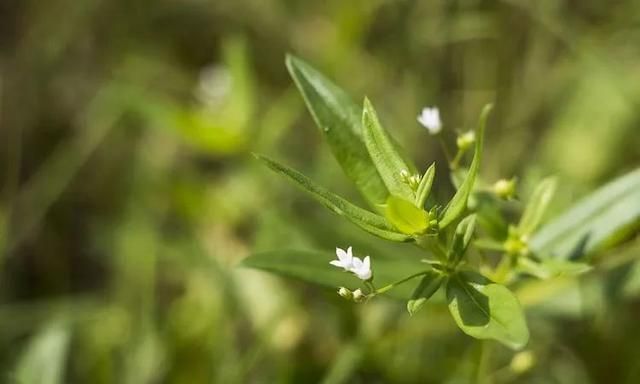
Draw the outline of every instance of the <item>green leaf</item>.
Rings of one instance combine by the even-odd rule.
[[[440,287],[444,279],[443,275],[434,271],[429,271],[421,280],[419,284],[414,291],[410,299],[407,303],[407,309],[410,315],[414,315],[426,302]]]
[[[467,206],[467,202],[472,190],[479,170],[482,154],[484,133],[488,116],[492,109],[492,105],[488,104],[482,110],[476,134],[475,152],[468,172],[464,180],[455,194],[443,212],[442,216],[439,223],[441,229],[445,228],[463,214]]]
[[[372,162],[361,138],[361,108],[353,102],[345,92],[304,61],[291,55],[286,56],[286,65],[317,125],[327,141],[335,157],[348,177],[354,182],[361,193],[370,204],[376,209],[385,202],[388,195],[387,189],[377,170]]]
[[[578,275],[589,271],[593,268],[589,265],[584,263],[568,261],[569,260],[545,259],[539,262],[529,259],[531,258],[520,257],[518,261],[516,268],[518,272],[529,274],[541,279],[546,279],[565,275],[572,276]]]
[[[491,339],[496,340],[514,349],[520,349],[528,343],[529,333],[521,306],[516,297],[510,290],[503,286],[492,282],[481,275],[474,272],[458,272],[449,277],[446,287],[446,292],[449,309],[456,323],[462,331],[471,336],[480,339]]]
[[[410,201],[414,200],[415,194],[405,179],[403,179],[402,172],[409,174],[410,170],[415,167],[410,167],[399,153],[388,134],[381,125],[374,109],[369,100],[365,97],[362,120],[363,124],[363,138],[365,145],[374,164],[387,188],[392,195],[398,196]]]
[[[385,216],[390,223],[402,233],[410,235],[422,234],[428,229],[429,223],[429,217],[428,213],[417,207],[412,203],[399,197],[391,195],[387,200],[385,212]]]
[[[534,234],[529,243],[531,250],[541,257],[553,257],[561,259],[573,259],[617,244],[626,238],[640,225],[640,168],[613,181],[578,202],[565,213],[544,226]]]
[[[545,178],[534,190],[524,211],[518,226],[518,233],[521,235],[529,235],[537,228],[541,221],[555,192],[557,183],[555,178]]]
[[[263,161],[268,167],[277,172],[288,177],[322,204],[337,214],[346,218],[363,229],[377,236],[394,241],[406,241],[411,238],[404,234],[397,232],[383,217],[356,206],[316,184],[305,176],[298,172],[261,155],[255,155],[257,159]]]
[[[320,285],[333,289],[344,286],[350,289],[354,289],[362,286],[362,281],[353,275],[329,264],[330,261],[336,259],[335,253],[311,250],[277,250],[253,254],[243,260],[241,264],[243,266],[262,270]],[[420,261],[398,258],[390,259],[372,255],[371,266],[374,273],[374,282],[378,288],[400,280],[420,269],[425,267]],[[388,295],[405,301],[412,293],[412,286],[408,284],[402,284],[387,292]]]
[[[65,382],[64,375],[70,339],[70,333],[68,327],[62,321],[55,319],[48,324],[33,337],[18,362],[15,373],[15,377],[19,383],[33,383],[56,384]]]
[[[420,208],[424,208],[427,199],[431,190],[433,183],[435,175],[435,163],[432,163],[427,170],[423,176],[416,192],[416,197],[415,201],[417,206]]]
[[[463,219],[458,225],[454,234],[448,257],[452,262],[455,265],[461,260],[468,247],[475,228],[476,219],[476,215],[472,214]]]

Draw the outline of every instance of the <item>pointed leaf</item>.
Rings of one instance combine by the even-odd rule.
[[[517,268],[518,272],[529,274],[541,279],[546,279],[561,276],[573,276],[585,273],[593,268],[589,265],[584,263],[565,260],[551,259],[544,259],[539,262],[526,258],[522,257],[518,259]]]
[[[551,256],[562,259],[576,258],[586,254],[618,244],[634,232],[640,224],[640,168],[613,181],[597,190],[577,203],[565,213],[544,226],[534,234],[529,243],[530,247],[535,254],[541,257]]]
[[[416,288],[411,298],[407,303],[407,309],[410,315],[412,315],[422,308],[422,307],[440,287],[444,279],[442,274],[435,271],[430,271],[421,279],[420,283]]]
[[[521,235],[529,235],[538,227],[555,192],[557,183],[555,178],[545,178],[534,190],[524,211],[518,226],[518,233]]]
[[[410,237],[395,230],[383,217],[373,213],[354,205],[313,182],[305,176],[298,172],[261,155],[255,155],[258,159],[262,161],[270,168],[278,173],[286,176],[306,191],[317,200],[335,213],[346,218],[363,229],[377,236],[394,241],[408,241]]]
[[[475,152],[468,172],[460,187],[445,209],[440,220],[440,228],[444,228],[457,219],[466,209],[469,196],[473,188],[479,170],[482,154],[484,133],[488,116],[492,109],[492,105],[488,104],[482,110],[476,134]]]
[[[428,213],[421,209],[416,207],[413,203],[393,195],[388,198],[385,211],[385,216],[390,223],[401,232],[410,235],[422,234],[426,231],[429,225],[429,218]]]
[[[450,251],[448,257],[452,262],[455,265],[461,260],[468,247],[475,228],[476,215],[472,214],[461,221],[458,225],[454,234]]]
[[[423,176],[416,192],[416,205],[420,208],[424,208],[427,199],[431,190],[433,183],[435,175],[435,163],[432,163]]]
[[[402,171],[408,174],[413,167],[409,166],[398,152],[388,134],[381,125],[374,109],[369,100],[365,98],[362,118],[363,122],[363,138],[365,145],[372,160],[387,188],[392,195],[398,196],[410,201],[414,200],[415,194],[407,182],[402,176]]]
[[[348,177],[354,182],[361,193],[372,206],[376,209],[385,202],[389,192],[372,162],[361,138],[361,108],[353,102],[345,92],[311,66],[302,60],[291,55],[286,56],[286,65],[317,125],[327,141],[335,157]]]
[[[48,324],[33,337],[18,362],[15,373],[16,378],[18,383],[33,383],[56,384],[65,382],[65,369],[70,339],[70,334],[68,326],[56,318]]]
[[[495,283],[474,272],[459,272],[450,276],[447,282],[446,291],[449,309],[456,323],[462,331],[471,336],[480,339],[491,339],[496,340],[514,349],[520,349],[528,343],[529,333],[521,306],[516,297],[510,290],[503,286]]]

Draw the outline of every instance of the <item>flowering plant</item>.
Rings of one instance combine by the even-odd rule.
[[[326,207],[371,234],[392,242],[413,244],[423,252],[423,259],[409,263],[399,259],[396,263],[411,266],[390,271],[392,262],[367,256],[362,259],[354,255],[352,247],[336,249],[336,261],[323,252],[280,251],[251,255],[244,264],[330,286],[340,279],[325,272],[332,265],[358,280],[362,286],[353,291],[344,286],[333,285],[342,297],[357,302],[365,302],[379,295],[389,293],[399,286],[414,283],[413,293],[406,298],[408,313],[415,314],[437,291],[442,291],[454,321],[464,333],[479,339],[493,339],[517,350],[528,343],[529,333],[520,299],[510,288],[527,279],[546,279],[585,273],[592,268],[585,257],[623,240],[637,224],[640,216],[640,171],[636,171],[613,182],[577,204],[567,212],[541,227],[557,184],[554,178],[543,179],[529,196],[518,223],[510,223],[499,208],[500,201],[516,199],[516,179],[500,180],[489,189],[478,187],[485,129],[492,108],[489,104],[482,110],[476,130],[460,134],[456,140],[457,154],[449,162],[455,191],[447,202],[438,202],[431,193],[436,167],[432,163],[422,174],[381,124],[372,103],[365,97],[362,109],[353,103],[346,93],[302,60],[289,55],[285,62],[313,117],[347,176],[352,180],[372,209],[364,209],[334,194],[302,174],[262,155],[255,156],[274,171],[290,179]],[[438,108],[425,108],[417,119],[432,135],[439,135],[443,126]],[[464,155],[473,148],[473,156],[467,167],[463,166]],[[378,285],[378,277],[387,284]]]

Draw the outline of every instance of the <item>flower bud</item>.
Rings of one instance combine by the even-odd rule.
[[[535,363],[535,355],[530,351],[523,351],[516,354],[512,359],[510,364],[510,368],[513,372],[518,373],[523,373],[531,369]]]
[[[342,297],[348,300],[351,300],[353,297],[353,293],[348,289],[344,287],[340,287],[337,292]]]
[[[362,289],[356,289],[353,293],[353,300],[358,303],[364,301],[365,297],[366,297],[361,290]]]
[[[529,239],[528,236],[520,235],[515,227],[510,226],[508,231],[509,233],[507,238],[503,245],[506,253],[513,255],[526,255],[529,253],[528,242]]]
[[[508,179],[501,179],[496,182],[492,187],[493,192],[500,198],[505,200],[509,200],[515,198],[516,188],[516,182],[515,178],[507,180]]]
[[[470,148],[475,142],[475,134],[472,130],[462,134],[457,137],[456,144],[457,146],[460,151],[464,151]]]

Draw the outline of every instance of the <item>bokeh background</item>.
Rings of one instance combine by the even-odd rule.
[[[318,2],[295,0],[1,0],[0,11],[0,381],[10,383],[471,383],[640,383],[640,263],[626,262],[596,276],[573,281],[542,300],[524,300],[533,337],[524,355],[466,337],[453,324],[444,305],[435,304],[409,318],[402,302],[382,299],[360,306],[342,300],[332,291],[237,266],[251,252],[289,247],[326,250],[353,245],[359,253],[392,255],[413,250],[380,242],[329,213],[287,182],[264,169],[249,154],[263,152],[301,170],[339,194],[360,201],[331,156],[284,67],[284,55],[291,51],[314,65],[360,100],[368,94],[386,126],[422,168],[438,160],[438,174],[447,175],[442,149],[415,120],[424,105],[439,105],[450,142],[457,132],[471,128],[486,101],[497,105],[488,131],[482,177],[489,182],[518,175],[523,195],[543,176],[557,174],[561,180],[552,215],[605,182],[640,165],[640,1],[557,0],[436,0],[333,0]],[[633,240],[608,253],[633,261],[640,253],[640,242]],[[445,195],[451,190],[446,177],[439,177],[435,193]]]

